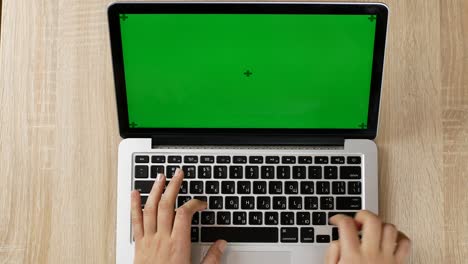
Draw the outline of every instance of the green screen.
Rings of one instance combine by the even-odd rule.
[[[376,16],[361,15],[247,14],[120,14],[121,31],[129,122],[130,128],[224,128],[359,129],[367,128],[368,113],[376,21]]]

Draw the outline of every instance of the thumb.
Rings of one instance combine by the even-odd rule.
[[[210,247],[207,253],[202,262],[202,264],[220,264],[221,262],[221,258],[226,247],[227,243],[225,240],[218,240]]]

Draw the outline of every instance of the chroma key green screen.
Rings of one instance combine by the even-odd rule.
[[[120,18],[129,122],[131,128],[227,128],[362,129],[367,127],[376,22],[375,16],[363,15],[216,14],[121,14]]]

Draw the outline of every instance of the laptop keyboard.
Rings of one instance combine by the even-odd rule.
[[[180,155],[145,153],[134,153],[133,187],[140,191],[144,205],[158,173],[165,173],[168,184],[176,169],[180,168],[184,171],[185,177],[178,196],[176,206],[178,207],[193,198],[207,201],[208,207],[205,211],[196,213],[192,220],[191,236],[192,242],[213,242],[221,238],[231,242],[254,243],[327,243],[338,238],[338,229],[328,224],[328,218],[338,213],[342,213],[352,216],[362,208],[362,164],[360,155],[306,156],[288,156],[196,155]]]

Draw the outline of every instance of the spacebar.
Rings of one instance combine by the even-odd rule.
[[[201,227],[201,242],[213,242],[219,239],[223,239],[229,242],[256,243],[273,243],[278,242],[278,228],[274,227]]]

